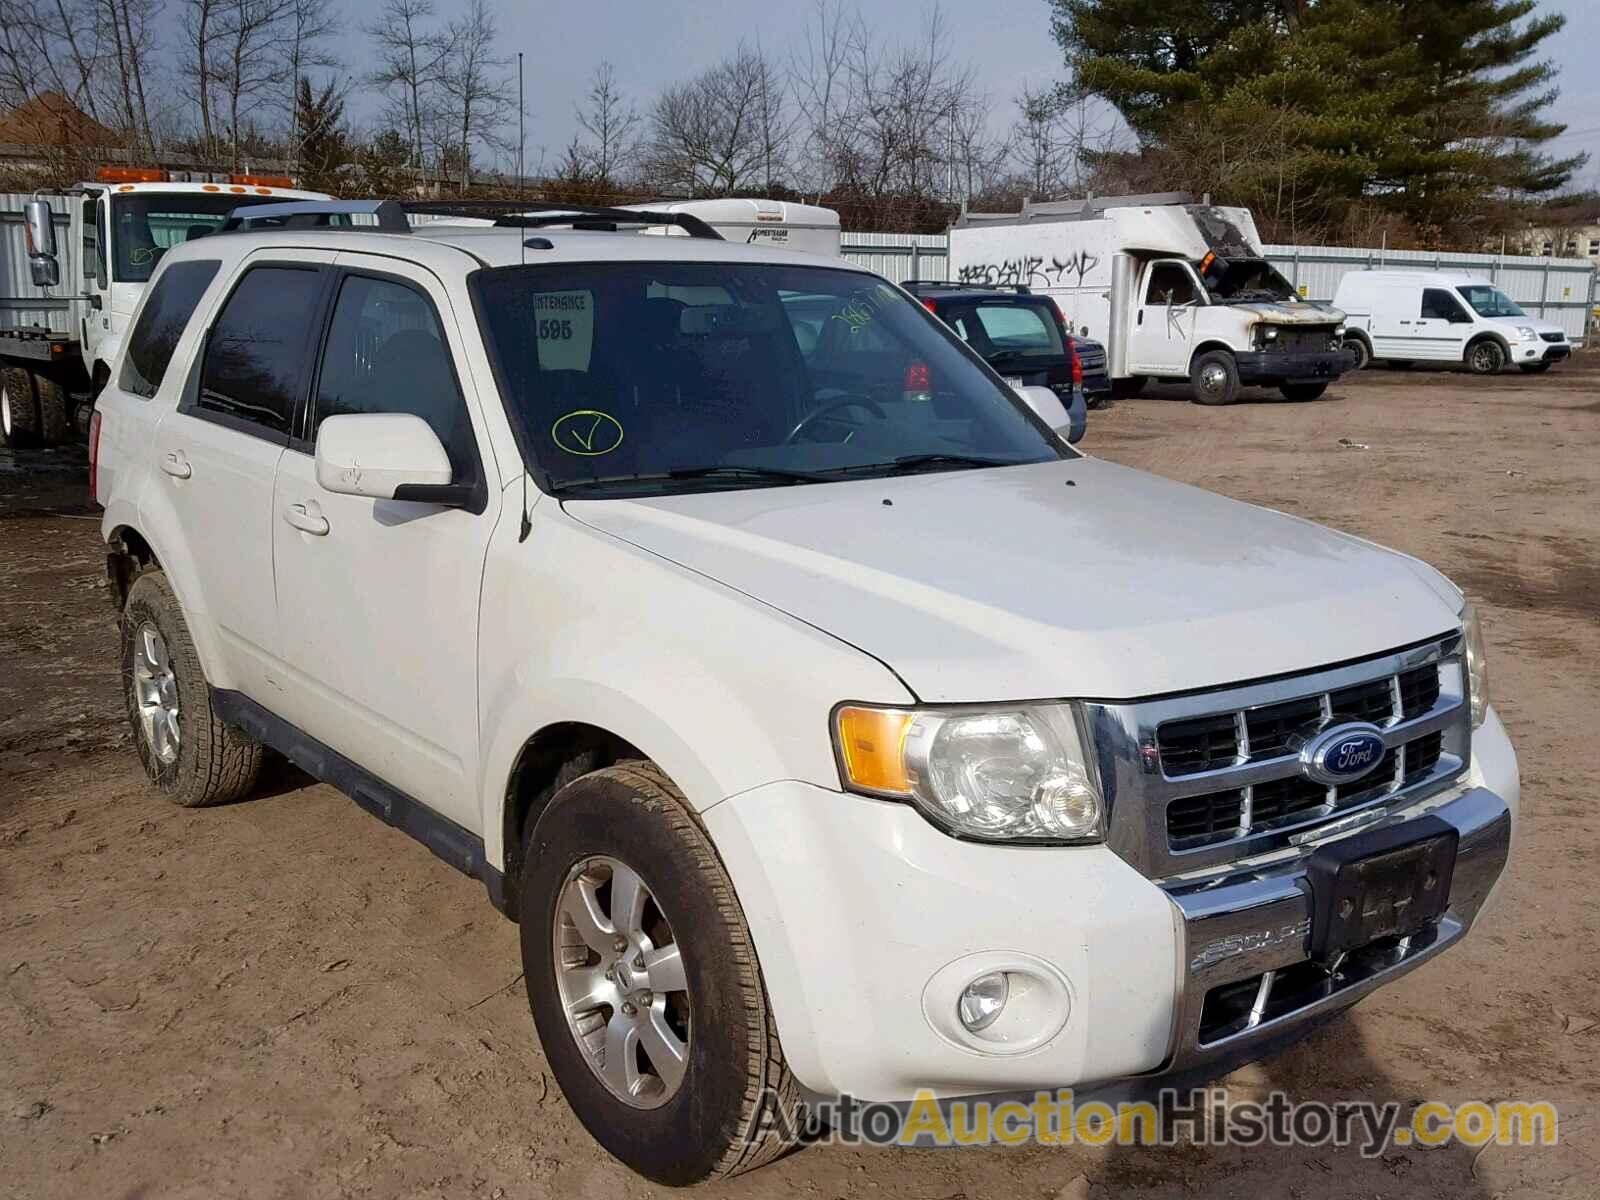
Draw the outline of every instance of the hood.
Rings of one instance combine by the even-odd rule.
[[[1301,520],[1102,461],[1087,458],[1026,466],[646,499],[570,501],[564,507],[577,520],[710,577],[836,636],[887,663],[922,701],[967,702],[1067,697],[1126,699],[1294,672],[1373,654],[1440,634],[1457,624],[1447,582],[1412,559]]]
[[[1232,303],[1224,301],[1224,305],[1234,311],[1245,313],[1263,322],[1280,325],[1337,325],[1345,322],[1345,315],[1341,310],[1305,302],[1286,301],[1282,302],[1240,302]]]
[[[1532,328],[1537,334],[1554,333],[1562,333],[1565,339],[1564,327],[1551,321],[1530,316],[1521,317],[1481,317],[1477,320],[1482,324],[1501,331],[1514,339],[1518,328]]]

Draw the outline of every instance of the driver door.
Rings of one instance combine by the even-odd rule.
[[[1146,268],[1129,346],[1129,365],[1134,372],[1146,375],[1180,377],[1188,375],[1199,310],[1204,289],[1188,264],[1180,260],[1157,260]]]

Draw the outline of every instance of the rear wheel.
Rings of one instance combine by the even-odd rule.
[[[546,1058],[572,1109],[597,1141],[627,1166],[658,1183],[680,1186],[748,1170],[776,1158],[799,1135],[803,1108],[783,1056],[747,926],[725,870],[680,793],[652,763],[629,761],[583,776],[561,790],[528,834],[519,910],[523,964],[529,1001]]]
[[[153,783],[179,806],[200,807],[241,799],[255,786],[263,755],[263,747],[221,720],[213,710],[210,690],[182,612],[164,574],[157,570],[140,575],[129,590],[122,621],[122,670],[127,710],[139,756]]]
[[[1299,402],[1314,401],[1322,396],[1329,385],[1324,381],[1314,383],[1287,383],[1279,386],[1279,391],[1287,400]]]
[[[1549,370],[1553,364],[1549,362],[1537,362],[1520,364],[1520,370],[1526,374],[1536,374],[1543,373]]]
[[[1363,337],[1347,337],[1343,343],[1343,349],[1355,355],[1355,362],[1352,369],[1357,371],[1365,369],[1372,361],[1371,349]]]
[[[1499,342],[1492,339],[1484,339],[1469,346],[1465,355],[1465,364],[1472,374],[1485,376],[1497,374],[1506,365],[1506,352]]]
[[[40,431],[39,409],[33,386],[33,374],[25,368],[9,366],[0,371],[0,445],[20,448],[36,444]]]
[[[1233,355],[1225,351],[1213,350],[1197,356],[1192,365],[1190,375],[1192,397],[1197,404],[1216,406],[1232,403],[1237,396],[1240,386],[1237,368]]]
[[[1116,399],[1127,399],[1136,398],[1141,395],[1148,381],[1148,377],[1141,375],[1132,375],[1112,380],[1111,396]]]

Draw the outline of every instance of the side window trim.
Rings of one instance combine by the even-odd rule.
[[[239,271],[229,283],[226,291],[207,317],[207,324],[177,408],[178,413],[251,436],[270,444],[288,446],[293,432],[298,428],[308,401],[308,390],[313,372],[302,372],[288,431],[278,433],[254,422],[199,404],[199,390],[215,329],[237,292],[253,271],[271,268],[315,272],[320,278],[320,285],[316,293],[316,312],[308,327],[316,334],[329,313],[329,281],[334,272],[330,263],[291,259],[246,258]],[[317,341],[309,338],[305,353],[310,354]]]
[[[481,446],[472,419],[471,407],[461,382],[462,376],[450,347],[446,323],[438,305],[425,287],[407,276],[371,267],[339,263],[328,268],[329,279],[322,297],[321,319],[317,324],[313,364],[292,437],[286,444],[287,449],[310,456],[315,454],[315,413],[329,341],[331,336],[339,298],[346,280],[352,278],[370,279],[402,287],[416,295],[427,305],[441,336],[441,344],[458,400],[467,416],[467,429],[475,473],[472,499],[465,509],[480,516],[488,506],[488,478]]]

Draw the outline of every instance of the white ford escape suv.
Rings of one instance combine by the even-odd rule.
[[[1520,791],[1515,757],[1490,702],[1478,627],[1459,590],[1423,563],[1315,525],[1080,455],[1058,436],[1053,397],[1016,394],[904,291],[842,262],[726,243],[691,220],[693,236],[644,237],[600,213],[509,228],[240,232],[190,242],[167,253],[97,412],[95,480],[121,613],[128,710],[145,770],[174,802],[199,806],[244,797],[270,747],[486,884],[490,900],[519,924],[528,996],[543,1049],[575,1112],[604,1147],[649,1178],[679,1185],[749,1168],[781,1152],[808,1100],[904,1101],[924,1087],[944,1097],[1076,1085],[1230,1065],[1418,966],[1463,938],[1505,866]]]

